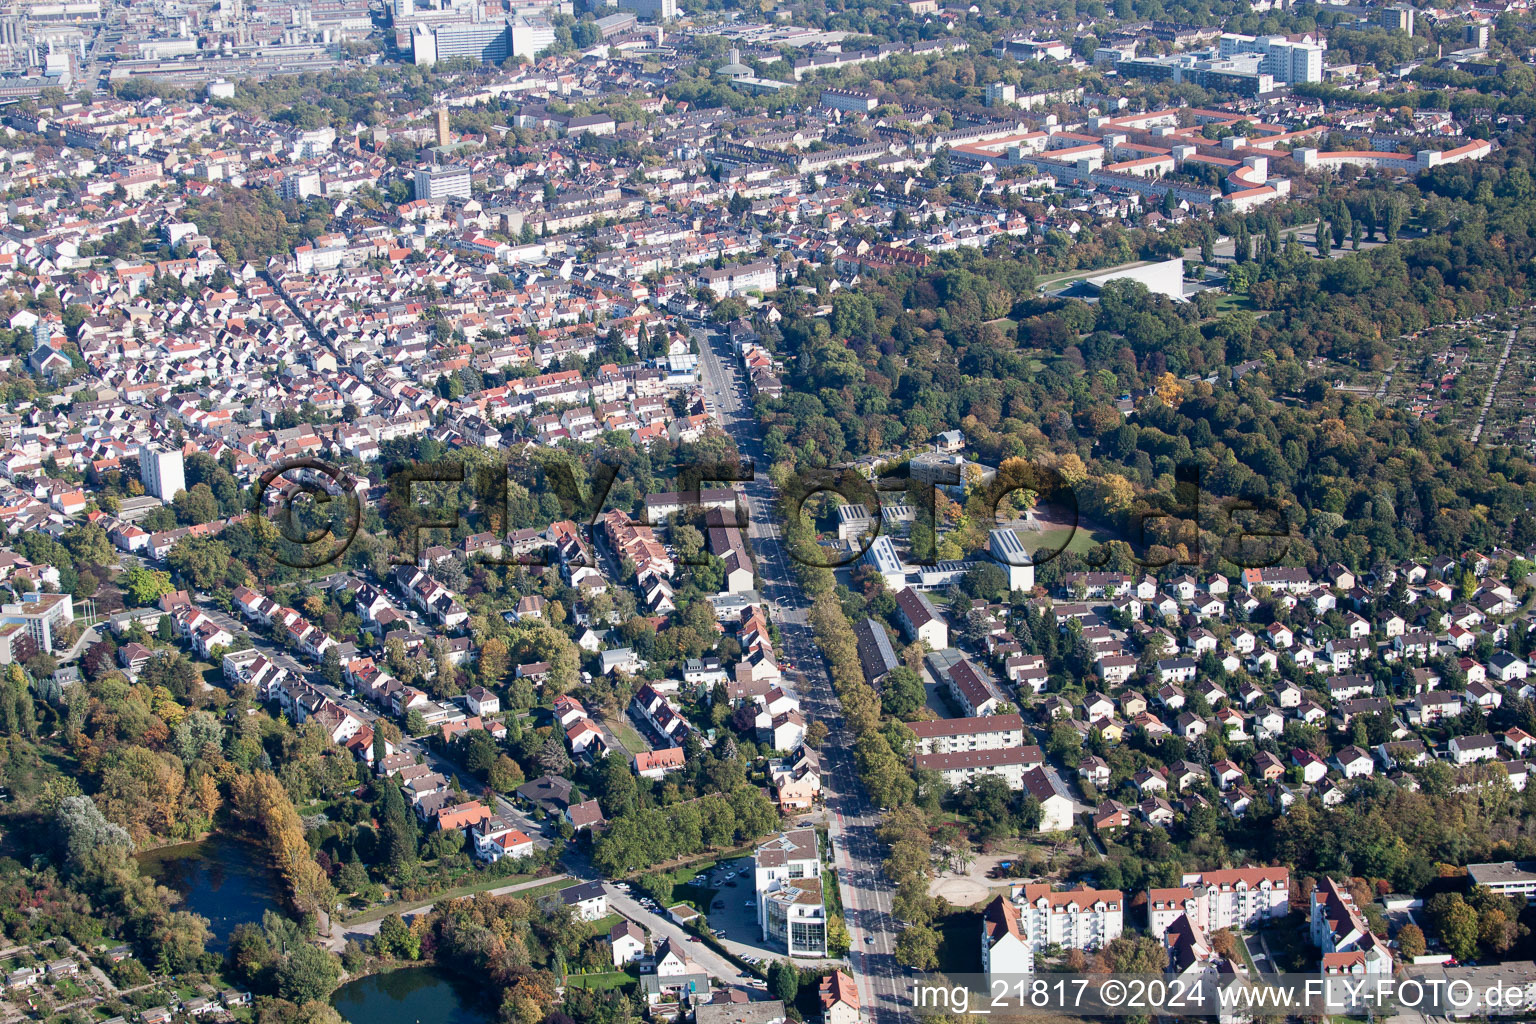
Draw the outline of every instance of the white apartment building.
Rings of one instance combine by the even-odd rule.
[[[139,454],[141,481],[148,493],[164,502],[170,502],[176,493],[185,489],[184,464],[181,451],[156,444],[145,444],[140,447]]]
[[[1321,82],[1322,78],[1323,56],[1326,45],[1302,40],[1293,41],[1282,35],[1260,36],[1256,37],[1227,32],[1220,37],[1219,53],[1224,59],[1240,54],[1259,54],[1263,56],[1261,70],[1272,75],[1276,81],[1288,83]]]
[[[1023,929],[1018,910],[1010,900],[998,895],[989,903],[983,914],[982,943],[982,971],[989,976],[1000,975],[1025,974],[1033,972],[1033,949]]]
[[[722,298],[754,292],[765,293],[773,291],[778,286],[777,267],[770,261],[763,260],[745,264],[731,265],[718,269],[709,268],[701,271],[699,277],[701,284],[711,290],[718,297]]]
[[[1123,934],[1124,896],[1120,890],[1092,890],[1054,891],[1047,883],[1028,883],[1014,886],[1009,898],[997,897],[987,907],[983,917],[983,970],[990,975],[1032,973],[1034,955],[1051,945],[1084,950],[1095,950]]]
[[[1018,747],[1023,746],[1026,732],[1022,718],[1016,714],[912,722],[909,726],[917,738],[915,753],[919,755],[945,754]]]
[[[1206,933],[1226,928],[1249,928],[1288,914],[1289,872],[1285,867],[1247,867],[1183,875],[1179,888],[1148,889],[1149,930],[1153,936],[1160,938],[1178,916],[1185,915]]]
[[[74,622],[73,600],[69,593],[53,594],[30,592],[22,595],[21,603],[10,603],[0,606],[0,624],[21,624],[41,652],[52,652],[54,645],[54,632]]]
[[[914,642],[926,643],[932,650],[941,650],[948,647],[949,634],[947,621],[924,593],[909,587],[897,592],[895,596],[898,617],[908,638]]]
[[[1351,895],[1331,878],[1325,877],[1313,895],[1310,913],[1310,929],[1312,941],[1322,951],[1321,966],[1323,973],[1378,974],[1391,975],[1393,967],[1391,952],[1385,941],[1371,932]]]
[[[999,777],[1013,790],[1025,789],[1025,776],[1030,770],[1044,766],[1044,758],[1040,748],[1034,745],[915,755],[917,767],[937,772],[949,788],[956,788],[987,775]]]
[[[1528,862],[1505,861],[1467,865],[1467,871],[1474,885],[1485,886],[1499,895],[1509,898],[1519,897],[1529,902],[1536,901],[1536,863]]]
[[[418,168],[414,173],[414,199],[437,202],[450,198],[471,199],[471,172],[466,166]]]

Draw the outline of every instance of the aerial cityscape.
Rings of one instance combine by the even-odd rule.
[[[1535,1020],[1536,1016],[1536,401],[1536,13],[1527,1],[1201,0],[8,0],[0,25],[0,1024],[744,1024],[1216,1019],[1223,1023]]]

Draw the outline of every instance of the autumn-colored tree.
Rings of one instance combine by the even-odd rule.
[[[1410,923],[1404,925],[1398,930],[1397,939],[1401,956],[1410,959],[1424,954],[1426,950],[1426,941],[1422,930],[1418,925]]]
[[[286,882],[295,908],[305,913],[330,911],[335,901],[335,893],[325,873],[314,860],[305,837],[302,823],[281,782],[269,772],[258,771],[250,775],[237,777],[232,787],[233,803],[237,816],[263,833],[271,860]]]
[[[1184,394],[1183,383],[1172,372],[1164,372],[1156,380],[1153,390],[1157,397],[1166,405],[1172,408],[1176,408],[1181,404]]]
[[[1222,928],[1212,933],[1210,937],[1212,950],[1225,959],[1230,961],[1235,958],[1237,951],[1237,938],[1230,928]]]

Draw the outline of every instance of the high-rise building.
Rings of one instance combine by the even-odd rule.
[[[412,28],[413,63],[423,66],[430,66],[441,60],[457,57],[469,58],[484,63],[501,63],[511,55],[511,33],[507,22],[501,20],[480,23],[447,23],[438,25],[418,24]]]
[[[1483,24],[1468,24],[1464,30],[1464,39],[1468,45],[1475,48],[1486,49],[1489,45],[1491,33],[1490,26]]]
[[[471,196],[471,174],[466,166],[421,168],[416,170],[414,178],[414,198],[434,202],[452,198],[468,200]]]
[[[437,146],[442,147],[448,147],[451,143],[449,112],[446,107],[441,107],[436,110],[436,130]]]
[[[1414,9],[1406,6],[1400,7],[1395,6],[1378,9],[1375,16],[1376,24],[1390,32],[1400,31],[1412,36],[1414,29]]]
[[[139,456],[142,482],[147,492],[164,502],[169,502],[177,492],[185,490],[184,463],[181,451],[156,444],[145,444],[140,447]]]
[[[1320,82],[1322,78],[1323,54],[1326,48],[1323,44],[1291,39],[1281,35],[1256,37],[1227,32],[1220,37],[1219,54],[1224,59],[1243,54],[1258,54],[1264,56],[1259,70],[1273,76],[1276,81],[1291,84],[1307,82]]]
[[[509,54],[532,59],[555,44],[555,36],[553,26],[544,18],[518,16],[509,23]]]

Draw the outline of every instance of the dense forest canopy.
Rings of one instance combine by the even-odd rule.
[[[1116,283],[1095,303],[1035,296],[1037,257],[1023,247],[943,253],[924,271],[895,271],[828,296],[830,315],[808,308],[762,330],[788,361],[792,382],[782,399],[761,401],[771,460],[787,467],[826,466],[863,456],[913,451],[941,430],[960,427],[983,462],[993,465],[1014,457],[1071,468],[1083,511],[1114,526],[1133,526],[1137,495],[1172,492],[1176,469],[1195,471],[1205,500],[1261,501],[1296,537],[1290,560],[1368,566],[1376,561],[1536,540],[1536,476],[1522,452],[1474,445],[1448,427],[1331,388],[1328,365],[1384,370],[1401,356],[1403,336],[1443,323],[1508,308],[1530,298],[1529,264],[1536,251],[1536,220],[1530,207],[1532,131],[1512,132],[1493,160],[1438,169],[1395,191],[1355,178],[1324,184],[1314,204],[1334,223],[1360,223],[1367,237],[1397,238],[1399,242],[1325,261],[1281,237],[1266,214],[1223,218],[1219,227],[1256,254],[1232,268],[1233,303],[1223,310],[1209,292],[1186,304],[1151,295],[1139,284]],[[1123,416],[1115,400],[1134,394],[1135,414]]]

